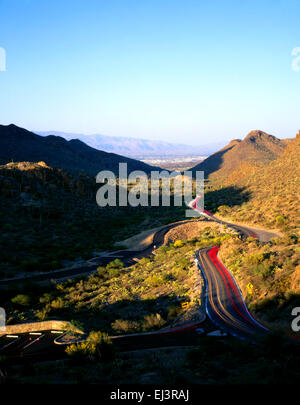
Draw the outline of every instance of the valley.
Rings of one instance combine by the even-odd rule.
[[[80,328],[88,336],[100,330],[103,337],[98,345],[111,344],[120,354],[107,354],[109,358],[124,358],[123,353],[140,347],[146,357],[149,350],[159,350],[164,346],[190,346],[192,351],[215,339],[235,345],[234,339],[240,339],[263,346],[271,341],[284,343],[293,350],[297,336],[291,329],[291,310],[299,304],[298,204],[296,191],[300,173],[296,171],[299,142],[298,136],[278,147],[280,141],[262,133],[254,131],[245,138],[246,148],[252,148],[252,143],[258,142],[258,156],[245,162],[238,150],[235,164],[228,166],[226,158],[224,167],[207,157],[200,166],[211,160],[210,167],[215,169],[205,181],[205,209],[197,219],[184,220],[184,207],[98,207],[95,202],[96,185],[92,176],[53,168],[43,161],[8,163],[0,167],[1,217],[3,232],[0,239],[2,251],[0,288],[2,292],[0,305],[7,309],[7,325],[54,320],[68,321]],[[136,241],[144,241],[143,247],[136,251],[129,247]],[[86,343],[77,343],[72,350],[85,358],[80,346]],[[286,212],[278,197],[278,190],[285,201],[290,201]],[[226,335],[213,338],[209,334],[218,328]],[[273,192],[266,195],[266,183]],[[275,175],[276,171],[285,174],[281,178]],[[71,347],[65,351],[73,356]],[[199,210],[196,201],[192,208]],[[179,350],[187,356],[186,349]],[[209,305],[205,297],[210,295]],[[9,366],[9,358],[3,362]],[[186,366],[192,364],[184,359]],[[120,334],[121,340],[114,340]]]

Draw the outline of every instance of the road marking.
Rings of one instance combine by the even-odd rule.
[[[44,334],[40,336],[35,339],[26,345],[24,346],[22,350],[26,349],[27,348],[33,344],[37,342],[46,335]]]
[[[14,340],[11,342],[0,348],[0,351],[6,348],[14,343],[20,339],[18,336],[13,338],[17,339],[15,340]],[[11,337],[10,335],[9,337]]]

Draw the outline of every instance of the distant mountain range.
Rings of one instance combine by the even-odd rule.
[[[135,170],[141,170],[148,173],[155,168],[140,161],[132,159],[112,153],[109,153],[95,149],[76,139],[68,141],[62,137],[53,135],[45,136],[41,136],[12,124],[5,126],[0,124],[0,164],[5,164],[13,161],[16,162],[25,161],[36,162],[43,161],[48,165],[55,168],[60,168],[73,173],[86,173],[91,175],[95,175],[102,170],[110,170],[118,174],[119,167],[119,163],[127,163],[128,172]]]
[[[222,178],[227,177],[239,169],[240,165],[247,163],[253,166],[260,167],[266,166],[270,163],[278,158],[283,152],[290,141],[289,139],[281,140],[260,130],[253,130],[243,140],[239,139],[233,140],[226,146],[210,156],[191,170],[196,171],[204,171],[206,178]]]
[[[49,166],[75,173],[84,173],[95,175],[102,170],[110,170],[117,174],[121,162],[127,163],[129,172],[135,170],[141,170],[147,173],[158,168],[146,163],[116,154],[96,149],[77,139],[68,140],[63,137],[55,135],[46,135],[42,136],[12,124],[7,126],[0,125],[0,164],[5,164],[12,161],[17,162],[25,161],[36,162],[43,161]],[[287,139],[281,140],[260,130],[253,130],[243,140],[239,139],[232,140],[229,144],[211,155],[192,169],[194,171],[204,171],[206,178],[217,179],[228,179],[231,175],[239,176],[239,172],[247,166],[249,170],[266,166],[280,156],[291,141]],[[162,145],[167,148],[168,143],[158,142],[153,147],[152,141],[135,140],[136,144],[131,144],[132,138],[122,138],[128,140],[128,146],[124,141],[121,150],[127,149],[135,150],[148,148],[148,152],[154,155],[159,151],[161,156],[164,150]],[[185,145],[172,145],[173,149],[168,149],[169,153],[177,151]],[[117,148],[120,138],[116,138],[116,142],[113,147]],[[95,142],[100,139],[95,135]],[[103,137],[111,140],[114,137]],[[106,144],[107,148],[113,145]],[[63,134],[71,137],[71,134]],[[160,151],[157,146],[161,146]],[[152,147],[150,152],[150,144]]]
[[[108,152],[120,154],[124,156],[136,158],[156,157],[181,156],[191,155],[189,156],[202,155],[207,156],[212,153],[221,146],[221,143],[212,143],[201,146],[194,146],[182,144],[175,144],[166,142],[140,139],[128,137],[121,137],[107,136],[99,134],[88,135],[75,133],[69,133],[54,131],[35,131],[35,133],[43,136],[54,135],[62,137],[68,140],[74,139],[78,139],[84,142],[94,148]]]

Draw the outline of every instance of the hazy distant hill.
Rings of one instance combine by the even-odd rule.
[[[111,152],[130,157],[137,157],[172,156],[201,155],[208,155],[212,153],[220,147],[220,143],[212,143],[201,146],[194,146],[182,144],[176,144],[165,142],[139,139],[128,137],[120,137],[106,136],[99,134],[88,135],[72,133],[68,133],[55,131],[36,132],[36,133],[44,136],[47,135],[58,135],[68,140],[73,139],[79,139],[94,148],[108,152]]]
[[[289,142],[287,139],[281,140],[260,130],[253,130],[243,140],[237,139],[231,141],[227,146],[210,156],[192,169],[205,172],[205,177],[218,178],[223,178],[224,176],[228,176],[239,168],[243,164],[247,163],[251,165],[260,167],[265,166],[280,156]]]
[[[118,164],[124,162],[128,164],[128,171],[138,170],[142,170],[147,173],[155,168],[142,162],[115,154],[102,151],[93,148],[78,140],[72,140],[68,141],[61,137],[52,135],[48,136],[41,136],[12,124],[7,126],[0,125],[0,164],[5,164],[12,161],[26,161],[35,162],[44,161],[49,165],[56,168],[61,168],[68,171],[78,173],[87,173],[95,176],[100,170],[110,170],[117,173],[119,168]]]

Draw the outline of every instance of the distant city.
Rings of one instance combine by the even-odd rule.
[[[177,170],[179,171],[186,170],[205,160],[207,156],[191,155],[182,155],[180,156],[147,156],[147,158],[143,157],[137,157],[138,159],[147,164],[154,166],[158,166],[165,169],[172,170]]]

